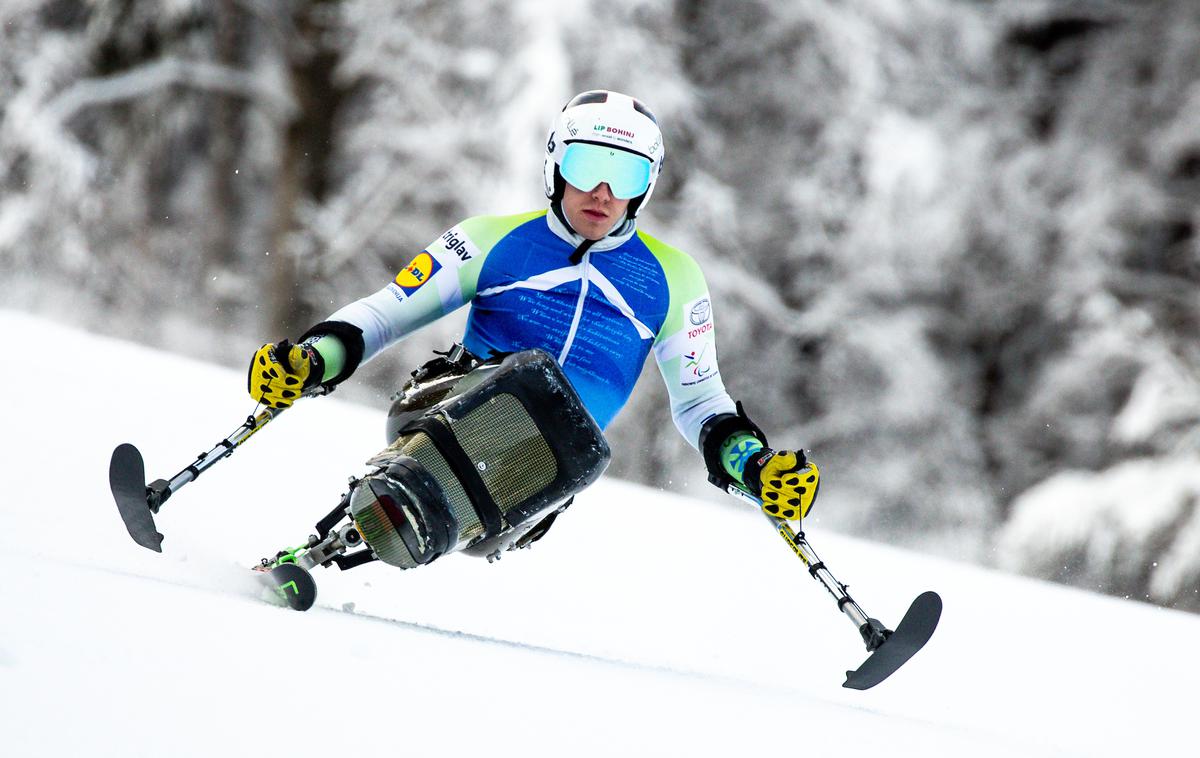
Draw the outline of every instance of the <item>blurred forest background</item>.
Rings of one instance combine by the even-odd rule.
[[[637,95],[655,108],[667,140],[666,172],[641,228],[693,254],[705,269],[714,296],[724,381],[777,443],[808,447],[826,475],[814,520],[827,528],[1181,608],[1200,611],[1200,237],[1200,4],[1192,0],[1125,2],[910,0],[8,0],[0,5],[0,288],[2,304],[241,369],[259,343],[297,334],[344,303],[381,288],[415,253],[463,217],[541,208],[541,154],[551,117],[576,91],[603,86]],[[611,429],[617,476],[715,498],[697,457],[671,425],[662,383],[651,361],[638,393]],[[338,392],[381,409],[378,440],[330,440],[376,452],[389,395],[415,365],[462,333],[465,310],[397,346]],[[7,370],[36,370],[21,350],[53,351],[8,335]],[[84,371],[155,371],[153,366],[89,366]]]

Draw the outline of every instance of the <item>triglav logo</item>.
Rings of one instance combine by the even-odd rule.
[[[465,238],[461,239],[457,236],[454,228],[443,234],[442,239],[447,251],[457,255],[461,261],[465,262],[471,260],[472,256],[469,252]]]

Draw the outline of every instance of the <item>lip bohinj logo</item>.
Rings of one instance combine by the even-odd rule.
[[[628,130],[601,124],[597,124],[593,127],[595,132],[609,134],[633,139],[635,136],[634,132]]]

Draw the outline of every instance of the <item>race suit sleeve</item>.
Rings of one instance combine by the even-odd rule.
[[[736,412],[735,404],[726,391],[717,365],[715,329],[711,299],[700,268],[690,256],[646,236],[642,236],[663,266],[668,285],[670,301],[667,316],[655,339],[653,351],[669,395],[673,420],[678,430],[689,443],[698,449],[700,431],[705,420],[717,414]]]
[[[487,254],[500,238],[535,214],[517,216],[487,216],[470,218],[451,228],[412,259],[383,289],[340,308],[329,317],[329,321],[347,323],[361,330],[363,342],[362,364],[369,361],[386,348],[425,325],[463,306],[474,298],[479,274]]]

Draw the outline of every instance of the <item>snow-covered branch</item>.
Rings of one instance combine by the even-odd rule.
[[[283,121],[297,108],[295,102],[289,93],[265,84],[256,76],[229,67],[202,61],[187,61],[176,58],[164,58],[117,75],[80,80],[65,89],[46,105],[43,114],[57,124],[63,124],[78,112],[90,106],[108,104],[137,98],[171,85],[185,86],[243,97],[261,106],[276,120]]]

